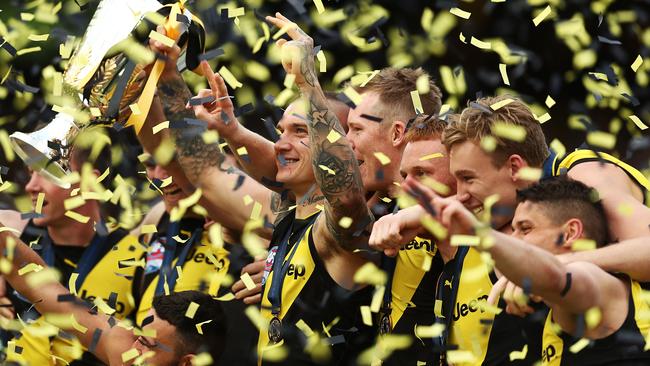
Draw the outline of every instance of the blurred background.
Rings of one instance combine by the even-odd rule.
[[[278,121],[287,98],[296,93],[297,89],[284,89],[284,76],[273,39],[268,39],[262,17],[279,11],[302,26],[324,51],[327,71],[320,75],[321,82],[328,90],[335,91],[356,75],[385,67],[424,67],[443,90],[443,101],[454,110],[462,109],[469,101],[481,96],[510,93],[529,103],[540,120],[549,142],[570,151],[584,143],[587,134],[598,130],[608,134],[611,143],[598,143],[592,148],[608,151],[647,173],[650,159],[650,135],[629,116],[636,116],[641,123],[650,124],[650,0],[640,1],[481,0],[473,1],[322,1],[325,10],[320,14],[314,0],[267,1],[257,0],[230,1],[196,0],[185,5],[204,22],[207,32],[206,51],[221,48],[224,54],[209,61],[215,70],[226,66],[243,86],[230,91],[239,107],[251,104],[255,108],[239,117],[247,127],[268,137],[263,119]],[[60,46],[73,37],[81,38],[99,2],[95,0],[29,1],[1,0],[0,8],[0,143],[15,130],[28,132],[49,121],[54,114],[46,100],[52,89],[52,75],[65,69],[65,63],[59,54]],[[118,175],[135,188],[132,199],[137,203],[146,203],[156,197],[139,172],[143,170],[136,157],[141,151],[131,129],[109,129],[113,162],[108,189]],[[13,182],[0,188],[0,209],[17,207],[23,211],[32,209],[22,192],[28,176],[22,161],[7,151],[3,142],[0,157],[2,182]],[[184,77],[194,91],[207,86],[202,77],[185,70]],[[144,45],[146,36],[143,32],[138,39]],[[489,43],[489,49],[480,48],[482,42]],[[49,35],[45,41],[34,36]],[[507,74],[508,86],[501,69]],[[270,28],[270,36],[278,30]],[[544,19],[537,25],[532,21]]]

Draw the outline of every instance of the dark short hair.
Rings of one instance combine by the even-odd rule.
[[[223,353],[227,331],[227,325],[225,315],[219,302],[203,292],[195,291],[183,291],[164,296],[156,296],[153,300],[153,307],[158,317],[172,324],[176,329],[177,338],[175,348],[177,356],[188,354],[194,354],[204,350],[210,353],[216,363]],[[190,318],[185,315],[192,301],[199,305],[194,316]],[[196,324],[208,321],[212,321],[201,326],[203,335],[198,332]]]
[[[440,119],[435,115],[419,115],[409,123],[404,139],[407,143],[417,141],[438,139],[442,139],[443,133],[447,125],[446,121]]]
[[[521,203],[528,201],[542,205],[546,209],[547,216],[555,223],[560,225],[572,218],[577,218],[582,222],[586,237],[595,241],[598,248],[606,245],[609,241],[608,226],[603,206],[596,190],[580,182],[564,176],[546,178],[525,189],[517,190],[517,200]]]

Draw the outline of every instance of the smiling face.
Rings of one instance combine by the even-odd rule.
[[[285,187],[299,194],[306,193],[315,182],[311,161],[312,156],[309,146],[309,140],[308,129],[305,119],[304,104],[299,100],[289,105],[277,126],[281,133],[280,137],[274,146],[276,155],[276,164],[277,170],[276,181],[283,183]],[[303,118],[297,117],[295,114],[302,116]]]
[[[486,198],[494,194],[500,195],[497,204],[503,209],[492,214],[493,225],[497,228],[501,228],[511,221],[516,203],[516,189],[521,188],[516,185],[509,167],[506,163],[500,168],[495,167],[490,157],[482,148],[470,141],[465,141],[453,145],[450,152],[450,170],[457,182],[457,197],[467,208],[476,212],[481,211]]]
[[[175,184],[172,179],[172,183],[164,187],[158,187],[162,192],[162,198],[165,205],[165,210],[169,213],[173,208],[177,206],[179,201],[187,197],[187,196],[176,183]],[[153,159],[147,159],[143,164],[145,165],[147,177],[152,181],[158,180],[162,181],[170,177],[169,173],[162,167],[154,162]]]
[[[449,158],[444,147],[439,138],[436,139],[411,141],[407,144],[401,159],[400,172],[403,178],[411,177],[419,179],[424,176],[426,176],[446,185],[450,190],[449,195],[455,194],[456,190],[456,182],[449,169]]]
[[[396,132],[397,125],[403,125],[402,121],[386,121],[378,122],[370,120],[361,115],[367,115],[382,118],[380,111],[384,108],[378,94],[374,92],[367,92],[362,94],[362,102],[349,112],[347,140],[351,143],[355,156],[358,161],[364,187],[367,192],[386,191],[393,185],[393,179],[398,178],[399,166],[403,149],[403,143],[395,143],[391,137],[396,133],[403,135],[403,130]],[[374,154],[379,152],[390,158],[390,163],[384,166]]]
[[[35,209],[39,193],[45,194],[42,209],[43,217],[34,218],[34,224],[41,226],[57,225],[64,222],[69,219],[65,215],[66,210],[64,206],[64,201],[70,197],[72,191],[76,185],[67,189],[62,188],[53,183],[36,172],[31,171],[31,177],[25,188],[26,191],[30,196]]]
[[[516,209],[512,224],[513,231],[512,235],[529,243],[533,244],[554,254],[559,254],[571,251],[571,247],[564,245],[564,226],[553,222],[549,215],[549,211],[542,205],[530,201],[526,201],[519,204]]]

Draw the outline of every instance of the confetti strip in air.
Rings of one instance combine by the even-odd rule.
[[[536,27],[550,15],[550,14],[552,10],[549,4],[533,19],[533,22],[535,26]]]

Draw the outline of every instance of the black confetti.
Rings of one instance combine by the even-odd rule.
[[[383,119],[379,117],[374,116],[366,114],[361,114],[360,117],[367,119],[374,122],[381,123]]]
[[[189,99],[188,103],[192,106],[196,106],[204,104],[210,103],[216,100],[216,98],[212,95],[202,98],[197,97],[191,98]]]
[[[206,61],[220,56],[224,54],[224,50],[220,48],[216,48],[206,52],[198,56],[199,60],[202,61]],[[228,9],[223,9],[226,10]]]
[[[621,42],[617,40],[610,39],[602,36],[598,36],[598,40],[602,43],[613,45],[622,45],[622,42]]]

